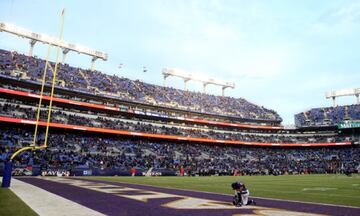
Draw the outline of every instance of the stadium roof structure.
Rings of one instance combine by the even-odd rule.
[[[336,97],[349,96],[355,96],[356,98],[356,103],[359,104],[360,104],[359,98],[360,92],[360,88],[354,88],[352,89],[348,89],[336,90],[330,91],[325,93],[326,99],[328,99],[332,98],[333,100],[333,106],[336,106]]]
[[[217,85],[218,86],[222,86],[222,96],[224,96],[224,92],[226,88],[230,88],[234,89],[235,87],[235,83],[233,82],[224,82],[211,78],[206,78],[197,76],[179,69],[173,68],[164,68],[162,72],[162,73],[164,77],[164,84],[165,86],[166,79],[167,77],[172,76],[178,77],[183,79],[184,81],[184,90],[187,90],[187,82],[191,80],[196,81],[203,83],[203,91],[205,94],[206,90],[206,86],[209,84]]]
[[[63,54],[62,63],[66,62],[65,61],[66,55],[69,51],[73,51],[82,54],[87,55],[92,57],[91,64],[91,69],[94,69],[94,64],[97,59],[101,59],[105,61],[108,59],[108,54],[77,44],[70,43],[63,41],[58,41],[58,39],[49,36],[45,34],[36,33],[9,23],[0,22],[0,32],[7,32],[23,38],[26,38],[30,40],[29,56],[32,56],[33,52],[34,45],[38,42],[48,44],[54,46],[58,46],[63,49]]]

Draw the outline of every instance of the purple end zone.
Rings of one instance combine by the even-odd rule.
[[[172,198],[150,199],[146,202],[143,202],[110,194],[70,185],[69,184],[61,183],[45,180],[38,178],[27,177],[17,179],[36,186],[92,209],[107,215],[125,215],[129,216],[142,215],[193,215],[208,216],[243,214],[253,214],[253,210],[240,208],[236,209],[174,209],[161,206],[166,203],[177,200],[179,198]],[[295,202],[273,200],[257,198],[256,200],[259,206],[308,213],[313,213],[331,215],[360,215],[360,208],[350,208],[338,206],[332,206]],[[76,180],[80,180],[91,183],[103,183],[117,186],[134,188],[149,191],[153,191],[183,196],[213,200],[223,202],[231,203],[232,197],[227,195],[216,194],[188,191],[133,184],[84,179],[82,178],[76,178]]]
[[[253,212],[247,209],[221,210],[180,210],[163,207],[160,205],[162,204],[176,200],[176,198],[156,199],[150,199],[147,203],[117,196],[112,194],[104,193],[87,189],[60,183],[44,180],[37,178],[23,177],[17,179],[41,188],[87,207],[104,214],[108,215],[139,216],[157,216],[161,215],[178,216],[185,215],[214,216],[231,215],[240,213],[245,214],[249,214]],[[119,184],[111,184],[114,185],[121,185]],[[137,188],[136,186],[131,188]],[[109,182],[104,182],[108,184]]]

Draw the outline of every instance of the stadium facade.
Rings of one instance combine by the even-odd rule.
[[[14,175],[36,175],[40,174],[53,175],[60,172],[78,175],[131,175],[132,168],[136,168],[136,175],[179,175],[182,167],[187,175],[246,175],[324,173],[351,173],[358,172],[360,167],[360,150],[359,146],[360,130],[358,122],[360,118],[360,104],[315,109],[295,115],[297,129],[285,129],[281,124],[282,119],[277,112],[251,103],[244,99],[212,95],[159,86],[139,81],[105,74],[99,71],[85,69],[59,64],[50,129],[48,148],[41,151],[25,152],[14,159]],[[0,122],[1,126],[0,163],[0,173],[3,169],[3,163],[18,149],[32,143],[45,60],[6,50],[0,50]],[[45,130],[53,71],[48,68],[40,118],[37,145],[41,145],[45,138]]]

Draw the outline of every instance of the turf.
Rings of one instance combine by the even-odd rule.
[[[289,200],[303,201],[321,203],[342,205],[360,207],[360,175],[354,175],[350,177],[343,175],[291,175],[287,176],[250,176],[234,177],[230,176],[224,177],[85,177],[87,178],[111,181],[150,185],[163,187],[202,191],[229,194],[233,194],[230,185],[234,181],[239,180],[243,181],[250,191],[251,196]]]
[[[10,190],[7,188],[0,188],[0,215],[9,216],[15,215],[18,216],[32,216],[38,215],[28,206]]]

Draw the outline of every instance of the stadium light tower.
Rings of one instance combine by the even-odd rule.
[[[221,82],[221,81],[210,78],[199,77],[186,72],[179,69],[174,69],[164,68],[162,72],[164,79],[164,85],[165,87],[166,80],[168,77],[173,76],[183,79],[184,83],[184,90],[187,90],[187,82],[191,80],[201,82],[203,85],[203,92],[206,93],[206,86],[210,84],[216,85],[222,87],[222,96],[224,96],[224,92],[226,88],[235,88],[235,83],[231,82]]]
[[[63,51],[62,63],[65,63],[66,56],[69,51],[72,51],[92,57],[91,64],[91,70],[95,69],[94,68],[95,62],[97,59],[101,59],[105,61],[107,60],[108,56],[106,53],[88,48],[77,44],[70,43],[63,41],[58,42],[58,39],[49,36],[44,34],[36,33],[20,27],[4,22],[0,22],[0,32],[6,32],[24,38],[29,39],[30,43],[29,56],[33,56],[33,50],[36,43],[39,42],[51,45],[55,47],[59,45],[59,46]]]
[[[360,104],[359,98],[360,92],[360,88],[356,88],[352,89],[347,89],[331,91],[325,93],[326,98],[329,99],[331,98],[333,101],[333,105],[335,108],[336,104],[336,99],[337,97],[348,96],[355,96],[356,98],[356,103],[359,104]]]

